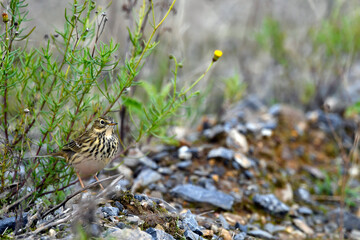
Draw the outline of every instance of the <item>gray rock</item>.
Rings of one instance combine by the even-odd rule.
[[[15,217],[8,217],[10,218],[5,218],[0,220],[0,234],[1,234],[7,229],[12,229],[14,230],[16,225],[16,221]],[[22,217],[22,221],[20,221],[22,226],[24,226],[26,225],[28,220],[27,219],[27,213],[24,213]]]
[[[220,148],[213,149],[209,152],[207,158],[210,159],[214,158],[215,159],[229,160],[230,161],[232,160],[234,156],[234,152],[232,150],[222,147],[218,147]]]
[[[217,125],[209,129],[204,130],[203,134],[207,139],[211,140],[215,140],[217,139],[225,136],[227,131],[226,132],[226,128],[222,125]]]
[[[180,197],[188,201],[193,202],[208,203],[226,210],[230,210],[231,209],[234,202],[234,197],[228,194],[226,194],[220,191],[214,190],[210,190],[197,186],[190,184],[187,184],[183,185],[179,185],[172,189],[171,193]]]
[[[247,235],[246,233],[242,232],[237,234],[236,234],[233,239],[234,240],[245,240],[245,239]]]
[[[272,194],[260,195],[262,194],[257,194],[253,197],[253,201],[255,205],[259,206],[272,215],[276,216],[281,217],[285,216],[289,211],[289,207],[278,199]]]
[[[255,230],[252,230],[247,233],[250,237],[251,236],[258,238],[269,240],[275,239],[274,236],[267,232],[259,229]]]
[[[197,234],[193,232],[190,230],[186,230],[184,233],[184,238],[185,236],[186,240],[203,240],[203,238]]]
[[[278,232],[287,230],[286,229],[286,227],[284,226],[279,225],[275,225],[271,223],[266,223],[264,227],[264,229],[268,232],[272,234]]]
[[[306,204],[310,204],[314,201],[311,199],[311,195],[306,189],[302,188],[298,188],[295,192],[295,199],[301,202],[308,203]]]
[[[139,229],[131,229],[125,228],[123,229],[116,229],[107,234],[106,235],[107,238],[117,240],[140,240],[138,239],[145,240],[153,240],[152,236],[146,232],[142,231]]]
[[[189,230],[192,232],[196,233],[198,235],[202,236],[202,232],[199,226],[194,214],[193,215],[189,209],[186,213],[182,214],[181,213],[182,221],[180,222],[180,226],[182,229]]]
[[[220,214],[218,218],[220,222],[222,227],[227,230],[231,229],[230,228],[230,225],[222,215]]]
[[[173,172],[174,171],[167,167],[161,167],[157,170],[160,174],[167,175],[171,175]]]
[[[191,160],[192,156],[192,152],[190,151],[189,147],[185,146],[183,146],[179,148],[178,151],[178,155],[179,159],[186,160]]]
[[[145,231],[152,236],[153,240],[175,240],[171,235],[159,229],[151,228],[149,228]]]
[[[177,167],[181,169],[185,169],[192,165],[192,161],[188,160],[189,161],[183,161],[176,164]]]
[[[355,229],[356,230],[360,230],[360,218],[359,218],[355,215],[343,210],[343,211],[340,209],[335,209],[328,214],[328,220],[331,221],[335,222],[338,226],[343,223],[344,228],[350,231]],[[343,222],[342,219],[341,219],[343,216]]]
[[[153,169],[157,169],[158,167],[157,163],[155,162],[151,159],[149,157],[145,156],[146,157],[141,157],[139,160],[140,163],[149,168]]]
[[[146,186],[159,180],[162,179],[162,175],[155,171],[150,169],[146,169],[142,170],[135,180],[133,184],[140,183],[141,186]]]
[[[102,207],[101,211],[103,212],[104,216],[104,217],[117,216],[118,216],[120,212],[119,208],[115,207]]]
[[[302,206],[303,207],[299,207],[297,210],[298,213],[302,215],[313,215],[313,212],[310,208]]]

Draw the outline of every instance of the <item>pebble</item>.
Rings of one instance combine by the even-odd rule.
[[[254,230],[252,230],[247,233],[247,235],[262,239],[270,240],[275,239],[273,235],[265,231],[258,229]]]
[[[10,218],[5,218],[0,220],[0,234],[1,234],[7,229],[15,229],[16,221],[15,217],[8,217]],[[27,217],[28,213],[24,213],[23,216],[23,224],[21,225],[25,226],[27,223],[28,222]]]
[[[181,215],[182,220],[181,223],[182,228],[186,230],[189,230],[197,234],[198,235],[202,236],[203,234],[199,226],[194,214],[193,215],[189,209],[188,211],[182,214]]]
[[[167,233],[162,230],[153,228],[149,228],[145,231],[152,236],[153,240],[174,240],[176,239],[171,236],[171,235]]]
[[[219,147],[220,148],[211,149],[207,156],[208,159],[218,159],[231,161],[232,160],[234,156],[234,152],[231,150],[223,147]]]
[[[192,161],[188,160],[189,161],[182,161],[177,163],[176,166],[180,169],[185,169],[192,165]]]
[[[309,208],[304,206],[300,207],[297,209],[297,211],[298,213],[302,215],[313,215],[313,211]]]
[[[311,198],[311,195],[306,189],[302,188],[298,188],[295,192],[295,199],[305,203],[310,204],[313,202]]]
[[[155,182],[160,181],[158,180],[162,179],[162,175],[155,171],[151,169],[143,169],[134,181],[133,187],[132,189],[133,193],[137,188],[137,187],[141,186],[143,187]]]
[[[286,227],[284,226],[279,225],[275,225],[271,223],[266,223],[264,226],[264,230],[266,230],[268,232],[272,234],[275,233],[283,231],[286,231]]]
[[[228,136],[226,139],[226,143],[228,147],[234,148],[238,151],[242,152],[243,153],[247,153],[249,150],[249,148],[247,140],[245,136],[237,131],[238,130],[234,128],[229,131]]]
[[[220,228],[219,234],[221,238],[222,236],[223,240],[232,240],[232,237],[229,231],[223,228]]]
[[[343,220],[344,228],[348,230],[348,231],[355,230],[360,230],[360,218],[355,215],[344,210],[345,211],[341,211],[340,209],[336,209],[328,213],[328,220],[330,221],[334,221],[339,227],[341,217],[343,216]]]
[[[272,194],[260,195],[262,194],[255,194],[253,198],[253,200],[254,204],[259,206],[274,216],[283,217],[289,212],[290,208],[285,204],[278,199]]]
[[[306,222],[305,223],[302,219],[296,218],[292,220],[295,226],[297,227],[303,232],[308,235],[314,235],[314,230],[308,226]]]
[[[179,159],[184,160],[191,160],[192,156],[192,152],[191,152],[189,147],[185,146],[183,146],[179,148],[178,151],[178,155]]]
[[[113,231],[110,231],[112,232],[106,235],[107,239],[122,240],[140,240],[138,239],[145,240],[153,240],[152,236],[146,232],[140,230],[139,228],[133,229],[126,228],[122,229],[121,229],[118,228]]]
[[[247,235],[246,233],[242,232],[237,234],[236,234],[233,239],[234,240],[245,240]]]
[[[221,213],[218,217],[219,221],[220,221],[221,225],[224,229],[228,230],[230,229],[230,225],[229,224],[224,217],[223,215],[222,217]]]
[[[117,207],[102,207],[101,210],[103,213],[105,218],[113,216],[118,216],[120,212],[119,208]]]
[[[190,230],[186,230],[184,233],[184,238],[185,236],[186,240],[203,240],[203,238],[197,234],[193,232]]]
[[[226,210],[230,210],[231,209],[234,202],[234,197],[228,194],[226,194],[220,191],[214,190],[209,190],[195,185],[189,184],[185,184],[183,185],[179,185],[172,189],[171,192],[173,195],[178,196],[188,201],[193,202],[208,203]]]
[[[238,152],[234,154],[234,160],[244,169],[249,169],[252,165],[253,167],[253,161],[246,157],[244,154]]]

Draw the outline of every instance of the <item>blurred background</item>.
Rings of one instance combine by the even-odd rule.
[[[221,49],[224,54],[222,58],[205,78],[197,87],[203,93],[193,103],[198,115],[205,113],[218,113],[246,95],[254,94],[268,104],[281,102],[299,106],[308,110],[322,107],[324,103],[330,104],[333,111],[342,112],[358,101],[360,68],[358,54],[360,47],[359,1],[311,0],[303,1],[289,0],[255,1],[239,0],[226,0],[222,1],[204,0],[193,1],[179,0],[171,14],[166,20],[156,37],[160,44],[142,70],[139,79],[158,83],[159,87],[171,78],[169,55],[173,55],[184,64],[178,79],[181,84],[189,86],[205,69],[212,57],[214,49]],[[133,27],[133,17],[137,15],[142,1],[96,1],[97,5],[107,14],[109,20],[101,40],[106,42],[112,39],[120,43],[119,57],[125,59],[129,46],[127,26]],[[71,6],[69,1],[41,0],[29,1],[29,26],[36,26],[36,30],[31,36],[31,41],[35,44],[46,41],[43,36],[55,33],[55,29],[62,29],[64,24],[64,8]],[[158,14],[157,19],[163,16],[171,1],[153,1]]]

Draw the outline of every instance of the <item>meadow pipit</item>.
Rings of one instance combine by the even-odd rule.
[[[64,145],[61,151],[50,154],[53,156],[62,156],[67,162],[73,166],[79,179],[81,186],[85,188],[81,178],[87,178],[93,176],[98,180],[95,174],[104,168],[114,156],[118,149],[119,141],[114,130],[117,123],[113,121],[113,119],[109,117],[100,117],[94,121],[94,123],[90,129],[86,131],[77,138]]]

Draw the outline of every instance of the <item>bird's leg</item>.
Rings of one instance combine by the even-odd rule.
[[[80,176],[78,172],[76,172],[77,176],[82,187],[82,188],[86,188],[85,187]]]
[[[100,182],[99,184],[102,190],[104,190],[104,188]],[[94,178],[98,181],[99,181],[98,177],[95,175],[94,174]]]

